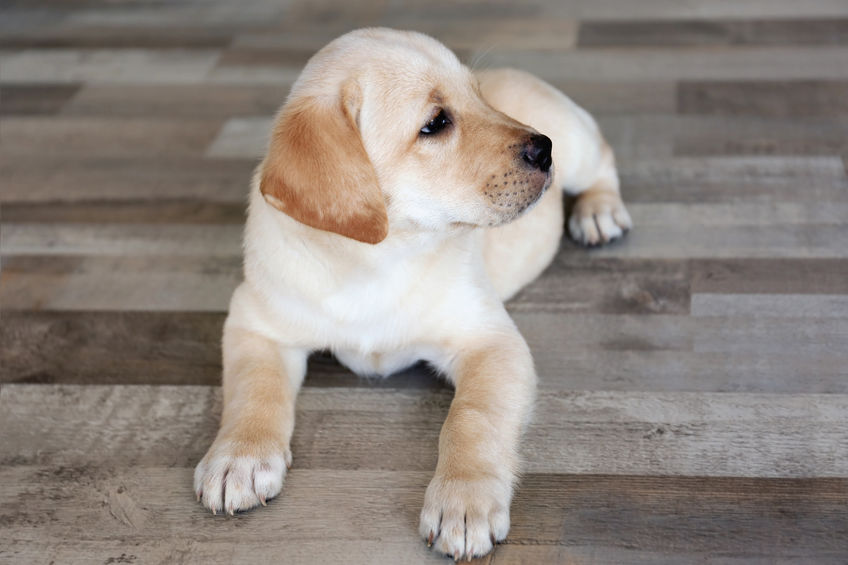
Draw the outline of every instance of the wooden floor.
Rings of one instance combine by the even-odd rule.
[[[589,252],[565,240],[552,268],[507,305],[535,355],[542,386],[536,418],[526,438],[527,468],[514,502],[511,535],[485,562],[498,564],[577,563],[848,563],[848,9],[846,0],[748,0],[692,2],[611,0],[350,2],[13,0],[0,6],[0,253],[0,563],[443,563],[417,536],[417,519],[452,392],[421,366],[382,383],[355,378],[326,356],[313,358],[298,408],[294,464],[282,496],[263,509],[234,517],[212,516],[193,500],[191,471],[214,437],[220,409],[220,333],[230,293],[240,278],[240,235],[248,182],[272,117],[309,54],[346,29],[376,24],[419,29],[440,38],[476,67],[515,65],[541,74],[596,114],[619,158],[624,195],[637,227],[622,243]]]

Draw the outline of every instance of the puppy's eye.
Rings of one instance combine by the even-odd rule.
[[[450,119],[444,110],[440,109],[436,115],[420,130],[420,135],[434,135],[446,129],[451,123]]]

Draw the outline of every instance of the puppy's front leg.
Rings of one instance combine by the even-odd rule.
[[[280,492],[285,472],[291,463],[290,441],[294,426],[295,399],[305,374],[306,352],[288,348],[259,334],[225,325],[223,341],[223,411],[220,429],[213,444],[195,470],[194,485],[198,499],[213,512],[225,511],[231,514],[262,504]]]
[[[518,448],[520,436],[528,419],[535,392],[536,377],[529,349],[517,330],[511,329],[505,333],[463,348],[448,369],[456,387],[455,396],[440,435],[438,464],[435,475],[427,489],[420,521],[420,534],[438,550],[456,559],[484,555],[492,549],[494,543],[505,538],[509,529],[509,509],[519,465]]]

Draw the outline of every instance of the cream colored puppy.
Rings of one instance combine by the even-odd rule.
[[[509,70],[472,73],[442,44],[422,34],[369,28],[343,35],[316,54],[308,63],[277,118],[267,155],[253,178],[245,237],[245,280],[233,295],[223,337],[223,411],[220,432],[194,473],[197,496],[212,511],[232,512],[253,508],[280,493],[286,468],[292,464],[290,444],[295,421],[295,399],[305,374],[307,355],[327,348],[356,373],[389,375],[423,358],[442,372],[457,390],[441,433],[437,469],[424,497],[419,533],[439,550],[456,558],[484,555],[508,533],[510,503],[519,466],[518,446],[533,403],[536,378],[529,349],[501,303],[544,270],[557,250],[563,228],[562,190],[579,194],[569,226],[573,238],[591,245],[619,237],[631,224],[620,197],[613,156],[590,116],[554,88],[527,74]]]

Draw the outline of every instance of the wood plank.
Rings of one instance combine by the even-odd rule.
[[[56,114],[80,89],[81,84],[48,85],[21,85],[6,85],[0,86],[0,115],[23,115]]]
[[[104,384],[126,384],[219,385],[221,378],[221,340],[225,313],[177,312],[140,312],[136,311],[59,313],[55,312],[18,312],[4,308],[3,322],[0,326],[0,382]],[[327,355],[315,354],[310,358],[306,386],[431,389],[438,390],[446,386],[425,366],[414,366],[388,379],[358,378]]]
[[[0,35],[0,49],[28,49],[32,48],[49,49],[109,48],[116,49],[136,48],[157,49],[224,48],[232,42],[232,32],[226,30],[185,25],[181,26],[161,26],[153,33],[148,29],[131,26],[80,26],[56,25],[41,27],[26,26],[5,30]]]
[[[614,114],[653,113],[675,113],[677,109],[677,85],[673,82],[662,82],[658,81],[644,82],[629,81],[623,82],[585,82],[564,80],[553,84],[580,105],[591,113]]]
[[[249,183],[257,161],[239,159],[231,160],[209,159],[187,155],[171,157],[166,155],[126,155],[118,157],[102,157],[83,154],[58,156],[52,155],[8,155],[0,152],[0,176],[4,178],[3,201],[12,201],[16,203],[58,201],[65,203],[98,199],[112,202],[169,199],[202,199],[206,201],[245,204],[247,197]]]
[[[844,202],[822,201],[814,200],[803,202],[741,203],[711,204],[669,203],[630,203],[627,207],[636,226],[663,226],[696,224],[707,226],[752,226],[811,225],[824,226],[841,224],[848,215],[848,199]]]
[[[672,202],[693,204],[706,203],[722,204],[748,202],[771,206],[776,202],[843,201],[848,194],[848,178],[841,159],[835,157],[753,156],[719,156],[721,157],[619,158],[619,170],[624,198],[626,202]]]
[[[579,47],[614,46],[705,46],[730,45],[848,45],[848,19],[794,20],[701,20],[679,21],[668,20],[646,21],[581,21],[578,42]]]
[[[102,224],[20,224],[6,223],[0,226],[0,253],[7,256],[40,254],[59,255],[65,254],[116,255],[138,254],[143,255],[204,255],[221,257],[242,255],[241,243],[242,225],[230,225],[132,224],[128,225]]]
[[[43,153],[54,155],[114,157],[157,156],[177,157],[181,155],[200,155],[218,132],[222,123],[215,119],[187,119],[64,117],[15,117],[0,118],[4,134],[0,142],[0,150],[9,157],[37,155]]]
[[[578,312],[612,314],[689,314],[689,281],[688,264],[680,261],[658,261],[642,260],[631,262],[614,259],[600,259],[579,250],[566,249],[556,255],[550,267],[535,281],[518,293],[507,305],[510,312],[544,311],[549,312]]]
[[[184,224],[244,224],[246,212],[246,203],[235,203],[219,202],[197,199],[170,199],[162,198],[153,200],[88,200],[67,202],[59,201],[31,202],[3,202],[0,206],[0,217],[4,222],[19,223],[108,223],[122,224],[126,223],[163,224],[173,223]]]
[[[642,47],[613,49],[603,48],[588,48],[567,52],[551,52],[539,50],[514,50],[499,48],[474,53],[484,65],[493,67],[514,66],[536,74],[553,82],[565,80],[618,82],[631,80],[643,82],[650,80],[670,81],[679,80],[836,80],[848,78],[848,67],[843,63],[848,55],[848,47],[817,47],[796,46],[792,47],[736,47],[705,49],[684,47],[672,49]]]
[[[287,86],[247,85],[220,85],[211,88],[207,85],[117,85],[95,84],[84,86],[63,109],[63,115],[86,116],[135,117],[211,118],[224,119],[240,115],[272,115],[284,102],[288,90]]]
[[[842,260],[820,259],[790,260],[723,259],[721,260],[705,260],[692,262],[692,278],[691,289],[693,293],[724,293],[737,294],[746,292],[768,294],[790,293],[795,294],[848,294],[848,262]]]
[[[216,62],[220,51],[212,49],[62,49],[26,49],[3,57],[3,71],[0,82],[9,84],[42,82],[55,83],[120,83],[124,84],[195,83],[203,81]]]
[[[648,225],[633,231],[622,242],[590,251],[600,257],[670,259],[696,258],[705,259],[746,257],[753,258],[847,258],[848,252],[845,243],[848,239],[848,227],[840,225],[726,226],[673,225],[664,227]],[[570,242],[564,245],[577,245]]]
[[[273,117],[240,117],[228,119],[207,149],[206,156],[216,158],[248,158],[261,159],[268,150],[269,138],[273,123]]]
[[[809,395],[593,392],[553,392],[538,396],[535,424],[531,426],[523,444],[528,472],[537,473],[770,477],[844,477],[848,471],[848,425],[843,418],[848,404],[846,395]],[[70,466],[89,465],[193,466],[214,437],[220,406],[220,389],[206,387],[86,386],[5,384],[0,392],[0,421],[7,433],[0,437],[0,464]],[[291,444],[298,468],[429,471],[435,467],[438,434],[451,398],[449,391],[410,391],[366,389],[305,388],[298,399],[298,425]],[[108,441],[104,441],[103,430],[109,430]]]
[[[692,299],[692,315],[697,317],[712,316],[745,316],[799,318],[807,317],[818,318],[833,318],[848,317],[848,296],[841,295],[779,294],[723,294],[693,294]]]
[[[625,115],[607,116],[597,116],[604,134],[619,158],[633,160],[639,158],[697,155],[838,155],[848,150],[846,139],[848,131],[848,121],[822,118],[792,119],[770,119],[742,116],[721,118],[701,116]]]
[[[779,118],[796,117],[848,117],[848,81],[715,81],[711,82],[683,81],[677,87],[677,109],[678,113],[721,116],[755,116]]]
[[[167,311],[197,311],[226,312],[233,292],[242,279],[242,259],[236,255],[220,257],[178,257],[154,255],[67,256],[14,256],[5,258],[0,276],[0,308],[6,312],[34,310],[90,311],[94,310]]]
[[[190,469],[155,467],[117,468],[106,475],[89,466],[72,469],[17,466],[0,469],[7,500],[1,510],[10,539],[4,550],[29,557],[67,556],[74,564],[81,554],[148,561],[159,556],[179,556],[227,563],[255,558],[262,564],[285,553],[287,563],[313,563],[316,555],[338,556],[346,563],[445,562],[416,537],[418,506],[429,475],[423,472],[383,472],[292,469],[288,476],[283,497],[266,508],[233,517],[212,517],[193,501],[190,490]],[[833,562],[846,555],[846,482],[843,478],[813,480],[590,476],[529,474],[521,482],[513,505],[512,529],[505,543],[497,547],[490,562],[538,563],[557,556],[607,562],[663,563],[707,561],[737,564],[772,558],[774,563]],[[79,539],[77,558],[67,546],[43,538],[66,538]],[[70,489],[68,479],[76,480],[81,486]]]
[[[224,313],[172,312],[19,312],[4,307],[3,323],[0,327],[0,382],[26,382],[80,384],[138,384],[217,385],[220,381],[220,337]],[[693,325],[671,325],[668,333],[686,331],[684,348],[662,348],[610,323],[604,328],[596,321],[577,347],[563,347],[569,336],[547,335],[544,330],[559,331],[549,325],[536,332],[526,332],[540,379],[540,390],[693,391],[715,392],[848,393],[848,368],[840,351],[824,351],[815,347],[770,348],[769,352],[759,352],[752,346],[742,351],[692,351]],[[359,379],[329,356],[313,355],[308,367],[306,386],[413,388],[439,389],[444,385],[425,367],[416,367],[387,379]],[[651,323],[649,330],[657,333],[663,326]],[[790,338],[792,327],[780,321]],[[532,331],[533,317],[524,322]],[[815,323],[798,325],[799,331]],[[637,317],[627,327],[636,327]]]
[[[791,0],[770,0],[765,9],[761,0],[743,0],[731,2],[700,3],[694,4],[677,2],[672,0],[643,0],[638,3],[633,3],[626,0],[567,0],[562,2],[538,2],[541,7],[540,17],[547,17],[564,13],[574,14],[585,20],[609,20],[613,21],[630,20],[646,20],[669,19],[673,20],[762,19],[766,11],[768,18],[779,19],[831,18],[843,18],[848,16],[848,7],[836,0],[812,0],[801,5]]]

